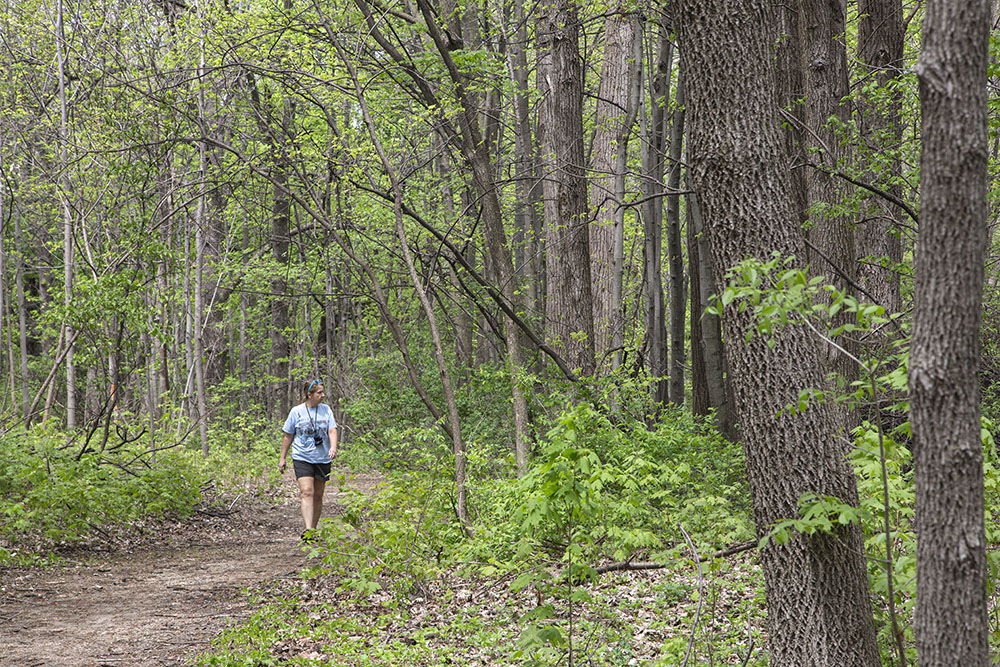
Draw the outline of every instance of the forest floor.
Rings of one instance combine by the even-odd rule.
[[[0,568],[0,664],[4,667],[157,666],[188,664],[222,628],[252,612],[250,599],[241,592],[268,582],[295,579],[308,562],[298,539],[302,528],[293,475],[287,471],[277,498],[271,504],[246,496],[234,496],[184,521],[131,530],[97,546],[79,548],[64,554],[59,566],[44,568]],[[334,510],[337,498],[336,486],[331,485],[327,505]],[[356,487],[370,486],[372,481],[361,476],[351,484]]]
[[[524,625],[517,620],[537,603],[533,589],[511,594],[506,578],[475,580],[444,573],[401,605],[388,589],[367,597],[344,591],[332,577],[301,578],[310,563],[300,544],[301,523],[294,480],[288,472],[272,502],[231,494],[187,520],[133,528],[110,540],[64,553],[59,566],[43,568],[0,568],[0,667],[157,667],[191,665],[215,643],[223,664],[270,664],[295,659],[310,664],[365,665],[500,665],[524,663],[512,654]],[[658,571],[610,573],[592,591],[594,600],[580,616],[582,653],[593,653],[592,664],[648,665],[681,663],[679,657],[694,648],[693,664],[766,665],[759,570],[752,553],[717,561],[702,581],[691,564]],[[325,516],[341,512],[338,495],[361,491],[370,495],[381,479],[373,475],[357,475],[340,489],[333,483],[328,488]]]

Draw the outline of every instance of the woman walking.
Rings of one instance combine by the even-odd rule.
[[[304,402],[291,409],[282,429],[284,434],[278,470],[283,474],[286,467],[288,450],[292,449],[292,462],[300,492],[301,511],[305,526],[302,539],[309,540],[321,517],[325,485],[330,475],[332,459],[336,457],[338,442],[337,424],[330,407],[323,403],[325,393],[322,381],[318,378],[306,384]]]

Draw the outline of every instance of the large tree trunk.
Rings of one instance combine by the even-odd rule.
[[[903,191],[898,181],[900,170],[899,150],[902,136],[901,103],[900,95],[890,90],[902,74],[904,33],[902,4],[900,0],[859,0],[858,53],[866,74],[887,96],[878,104],[863,100],[860,118],[860,134],[866,151],[889,161],[888,170],[882,170],[891,181],[889,185],[878,184],[900,200]],[[901,309],[899,267],[902,260],[902,245],[896,221],[900,213],[898,207],[881,198],[869,197],[863,210],[863,220],[856,235],[857,256],[865,259],[858,267],[858,282],[888,312],[897,312]],[[874,172],[869,179],[875,180]]]
[[[969,666],[982,667],[989,665],[982,449],[977,375],[985,251],[987,240],[987,107],[986,88],[990,9],[987,0],[964,3],[930,0],[924,21],[923,50],[917,69],[922,109],[921,222],[916,268],[915,305],[909,379],[915,458],[917,557],[917,602],[914,618],[917,649],[921,667]]]
[[[726,438],[734,442],[740,440],[736,425],[730,384],[727,380],[720,317],[706,312],[711,296],[719,291],[716,285],[713,257],[696,195],[688,194],[686,207],[689,232],[689,266],[691,275],[692,331],[692,357],[697,349],[701,358],[692,362],[693,367],[704,373],[701,378],[692,373],[693,395],[692,414],[706,415],[713,409],[719,429]],[[698,342],[694,340],[696,329],[699,334]],[[705,386],[698,386],[698,379]]]
[[[834,117],[840,125],[845,126],[851,121],[851,108],[845,99],[849,92],[846,48],[845,44],[846,6],[844,0],[799,0],[798,8],[801,69],[803,76],[804,121],[806,129],[801,135],[812,162],[820,168],[810,168],[806,175],[810,226],[808,237],[812,245],[809,254],[812,273],[826,276],[827,282],[846,290],[856,279],[856,261],[851,218],[836,212],[845,195],[844,183],[830,174],[848,156],[839,131],[829,120]],[[857,363],[830,344],[825,348],[828,370],[836,372],[849,382],[858,376]],[[854,315],[843,313],[834,321],[838,325],[848,323]],[[841,345],[851,351],[855,346],[841,340]]]
[[[767,1],[733,3],[720,0],[682,0],[678,4],[678,36],[689,111],[689,163],[692,185],[699,198],[715,262],[716,280],[721,284],[725,270],[747,257],[768,258],[773,251],[801,255],[802,248],[791,201],[777,106],[773,45],[768,28],[775,23]],[[820,403],[796,415],[782,409],[798,400],[800,390],[824,387],[819,344],[804,327],[788,326],[767,342],[758,336],[748,341],[745,334],[753,327],[752,314],[731,304],[722,313],[757,532],[762,538],[779,519],[798,516],[798,498],[808,493],[835,497],[854,506],[858,501],[854,475],[835,434],[831,406]],[[784,544],[771,543],[761,551],[768,610],[771,667],[874,667],[879,664],[859,525],[837,526],[830,534],[797,535]]]
[[[546,79],[547,89],[542,100],[545,182],[545,231],[547,286],[546,310],[547,332],[570,364],[584,375],[592,375],[595,369],[593,311],[582,120],[582,69],[578,43],[579,21],[576,4],[570,0],[545,0],[540,7],[537,28],[539,51],[545,54],[539,65],[541,75]]]
[[[595,354],[599,364],[603,365],[610,350],[619,360],[621,351],[615,349],[614,340],[621,327],[622,251],[623,201],[624,173],[621,169],[627,149],[627,137],[635,118],[634,85],[638,77],[637,67],[642,52],[637,53],[639,27],[635,17],[613,12],[607,17],[604,32],[605,50],[598,96],[591,162],[589,201],[593,221],[589,229],[591,284],[593,307]]]

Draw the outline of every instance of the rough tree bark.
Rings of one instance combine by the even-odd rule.
[[[724,0],[681,0],[678,4],[678,38],[690,120],[688,161],[693,188],[699,199],[715,264],[716,280],[721,284],[724,271],[747,257],[768,258],[773,251],[801,255],[803,249],[789,195],[789,181],[777,107],[773,45],[768,26],[774,25],[771,3],[761,0],[735,3]],[[798,515],[798,499],[808,492],[834,497],[853,505],[858,502],[854,475],[833,430],[834,417],[829,404],[816,404],[796,415],[782,410],[784,405],[798,400],[800,390],[824,387],[819,342],[802,326],[788,326],[770,340],[745,337],[753,316],[732,304],[723,310],[723,323],[758,536],[764,536],[775,521]],[[768,611],[771,667],[874,667],[879,664],[859,525],[838,526],[831,534],[797,535],[783,545],[771,543],[761,551]]]
[[[900,95],[889,88],[897,82],[903,71],[903,55],[904,33],[902,3],[898,0],[859,0],[858,54],[870,83],[885,91],[887,98],[875,105],[864,96],[859,117],[861,138],[867,152],[888,152],[890,159],[888,175],[894,181],[886,187],[889,193],[901,200],[902,188],[896,180],[901,172],[898,152],[902,135],[901,104]],[[867,201],[855,240],[858,258],[869,258],[858,265],[858,282],[889,312],[898,312],[901,306],[898,264],[902,261],[902,243],[895,223],[900,209],[883,198],[872,197]]]
[[[688,194],[686,206],[689,232],[689,265],[691,276],[692,330],[692,345],[693,369],[697,368],[702,375],[697,376],[692,372],[693,413],[697,415],[708,415],[710,409],[715,411],[716,420],[720,430],[727,439],[734,442],[740,440],[732,406],[731,389],[726,377],[724,351],[720,318],[706,311],[711,296],[719,292],[715,279],[714,262],[696,195]],[[699,359],[693,360],[697,352]],[[697,344],[694,338],[698,334]]]
[[[850,218],[836,212],[836,207],[842,200],[846,190],[844,183],[830,174],[848,154],[836,124],[846,126],[851,120],[851,109],[844,99],[849,92],[846,44],[846,2],[842,0],[799,0],[798,7],[800,50],[800,69],[802,73],[805,130],[801,136],[811,164],[819,166],[806,172],[810,226],[807,237],[815,250],[808,253],[812,273],[826,276],[827,282],[845,290],[856,278],[856,261],[853,232]],[[848,382],[858,376],[857,364],[831,344],[825,348],[828,369],[839,374]],[[850,315],[844,312],[834,324],[848,323]],[[847,342],[840,341],[849,351],[855,348]]]
[[[579,20],[576,3],[571,0],[546,0],[540,6],[536,29],[538,50],[548,56],[547,68],[539,73],[547,79],[547,91],[541,101],[543,132],[546,267],[547,273],[546,330],[572,366],[579,369],[583,375],[592,375],[595,367],[593,309],[582,116],[582,68],[579,47]]]
[[[612,12],[606,19],[604,31],[605,50],[597,101],[595,126],[591,157],[591,174],[589,194],[589,205],[593,220],[589,230],[591,282],[596,359],[602,366],[609,351],[620,359],[620,350],[616,350],[615,339],[621,327],[622,253],[624,171],[622,167],[627,150],[629,133],[635,118],[634,88],[639,74],[636,68],[640,61],[637,51],[639,27],[635,16]]]
[[[987,227],[987,106],[986,87],[990,8],[988,0],[958,3],[950,0],[930,0],[924,21],[922,54],[917,65],[922,113],[921,224],[916,265],[915,310],[911,344],[909,381],[915,460],[917,559],[917,601],[914,619],[917,649],[921,667],[984,666],[989,664],[987,611],[983,471],[977,373]]]

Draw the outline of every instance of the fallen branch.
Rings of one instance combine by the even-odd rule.
[[[595,569],[598,574],[602,574],[614,571],[635,571],[659,569],[667,568],[668,564],[653,562],[632,561],[626,560],[600,566]],[[757,541],[750,541],[724,549],[707,556],[700,557],[698,562],[703,562],[717,558],[726,557],[747,551],[756,547]]]

